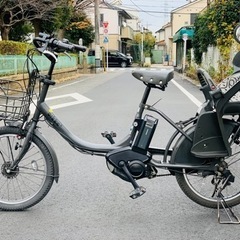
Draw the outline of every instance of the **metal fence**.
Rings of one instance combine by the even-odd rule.
[[[20,74],[26,71],[25,63],[26,61],[26,56],[14,55],[4,55],[0,56],[0,76],[15,74]],[[60,56],[58,57],[58,61],[55,66],[55,69],[70,68],[77,67],[78,61],[78,56],[76,56],[72,55],[70,59],[68,56]],[[34,56],[34,61],[38,67],[40,71],[48,70],[50,62],[43,56]]]

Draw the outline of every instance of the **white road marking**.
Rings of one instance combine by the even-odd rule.
[[[71,93],[73,94],[68,94],[52,97],[46,99],[46,101],[49,101],[62,98],[70,97],[76,99],[76,101],[73,101],[65,103],[55,105],[51,106],[52,109],[56,109],[70,106],[74,105],[88,102],[92,101],[92,100],[78,93]]]
[[[178,88],[179,88],[179,90],[183,92],[194,104],[198,106],[198,107],[202,105],[202,102],[201,102],[191,94],[184,88],[174,80],[172,78],[171,82]]]
[[[77,81],[67,84],[61,85],[63,86],[59,86],[49,89],[52,91],[67,87],[68,86],[74,85],[82,82],[86,80],[77,80]]]
[[[79,104],[88,102],[92,101],[92,100],[78,93],[72,93],[70,94],[66,94],[53,97],[46,98],[46,101],[50,101],[59,99],[68,98],[73,98],[73,101],[71,101],[55,105],[50,105],[52,109],[57,109],[66,107]],[[35,109],[35,107],[36,101],[33,102],[35,103],[30,105],[30,109],[31,113],[33,113]]]

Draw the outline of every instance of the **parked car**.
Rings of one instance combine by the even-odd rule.
[[[124,68],[132,65],[132,62],[133,58],[122,53],[117,50],[108,50],[108,54],[107,53],[106,51],[104,52],[105,58],[105,64],[107,61],[106,59],[107,55],[108,55],[108,65],[111,66],[120,66]],[[94,49],[90,49],[88,53],[88,56],[95,56],[95,51]],[[104,61],[102,61],[102,65],[103,63]],[[103,55],[102,53],[101,55]],[[103,58],[102,56],[101,58]]]

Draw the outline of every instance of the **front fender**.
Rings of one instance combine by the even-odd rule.
[[[52,146],[40,132],[36,129],[34,132],[34,136],[36,137],[44,143],[42,144],[45,144],[48,149],[53,160],[54,168],[54,179],[56,182],[57,184],[59,177],[59,168],[58,159],[55,151]]]

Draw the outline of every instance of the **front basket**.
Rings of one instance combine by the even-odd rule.
[[[30,101],[29,97],[23,87],[20,83],[19,81],[0,79],[0,120],[15,121],[21,121],[25,118],[24,117],[28,115],[29,109]]]

